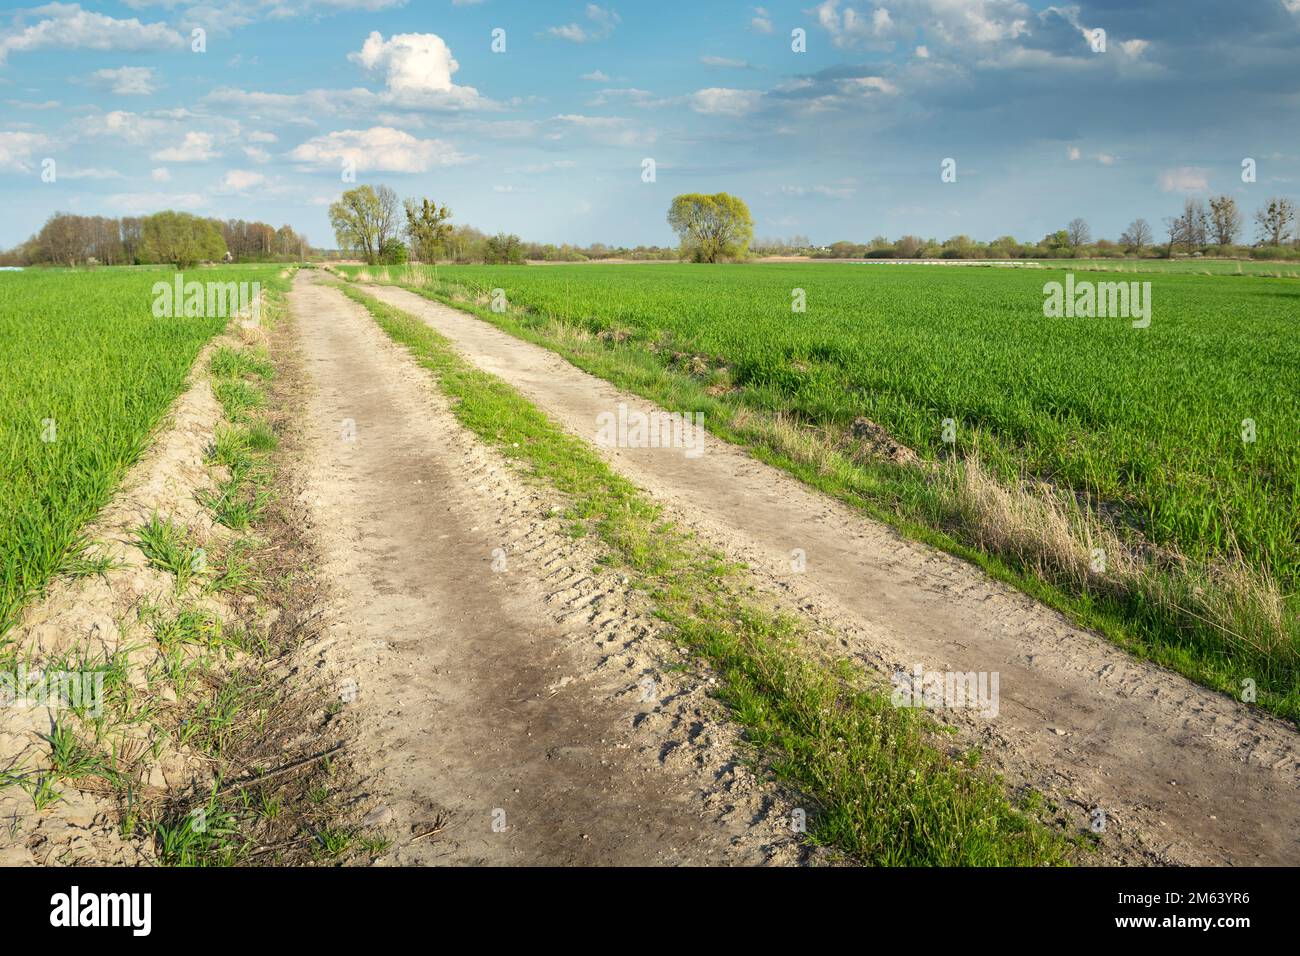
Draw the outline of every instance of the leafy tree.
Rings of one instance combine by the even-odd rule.
[[[524,260],[524,252],[522,240],[517,235],[501,232],[486,239],[484,250],[484,263],[489,264],[522,264]]]
[[[141,256],[146,262],[174,264],[180,270],[202,261],[216,261],[224,257],[227,248],[218,226],[213,221],[182,212],[164,211],[145,217],[141,229]]]
[[[394,237],[385,240],[378,254],[379,263],[387,265],[402,265],[408,262],[409,255],[407,245],[400,240]]]
[[[332,204],[329,209],[330,221],[340,248],[353,251],[373,265],[376,261],[385,242],[396,235],[397,197],[391,188],[384,186],[375,187],[365,185],[344,192],[339,201]]]
[[[724,192],[711,195],[699,194],[683,194],[674,198],[667,217],[669,225],[677,232],[680,240],[682,257],[697,262],[714,263],[722,259],[739,259],[746,255],[753,233],[753,222],[747,205],[740,199]]]
[[[444,205],[440,207],[425,197],[418,206],[413,198],[405,201],[405,211],[407,220],[406,233],[409,239],[413,258],[426,262],[436,261],[450,237],[453,228],[448,221],[451,217],[451,211]]]

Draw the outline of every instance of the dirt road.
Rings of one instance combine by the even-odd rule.
[[[865,661],[884,668],[998,672],[1002,702],[996,719],[957,721],[965,739],[980,743],[1012,782],[1026,782],[1060,796],[1086,818],[1101,809],[1109,827],[1104,839],[1121,858],[1197,864],[1295,864],[1300,862],[1300,736],[1291,727],[1129,655],[960,560],[910,541],[723,442],[710,440],[703,456],[691,458],[674,449],[602,448],[616,467],[725,552],[747,561],[772,588],[782,590],[807,613],[849,634],[849,648]],[[616,412],[619,404],[649,412],[655,406],[579,370],[549,351],[514,338],[479,320],[395,287],[371,286],[368,292],[427,321],[478,366],[502,377],[573,433],[594,442],[599,414]],[[806,573],[791,573],[792,550],[806,553]]]
[[[357,736],[350,750],[369,793],[363,811],[397,839],[382,863],[641,864],[793,862],[799,854],[788,833],[788,808],[736,764],[736,740],[695,678],[661,667],[678,659],[648,613],[612,579],[592,571],[594,556],[563,534],[549,497],[460,428],[427,374],[377,328],[364,309],[300,273],[290,299],[306,376],[304,496],[325,561],[320,572],[329,592],[324,657]]]

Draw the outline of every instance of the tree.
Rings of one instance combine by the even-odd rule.
[[[330,221],[340,248],[357,252],[369,263],[374,264],[385,242],[396,235],[397,196],[387,185],[374,188],[368,184],[344,192],[339,201],[332,204],[329,209]]]
[[[392,237],[385,240],[379,251],[378,260],[381,264],[390,265],[403,265],[408,262],[409,254],[406,244],[396,237]]]
[[[1230,246],[1234,244],[1242,225],[1240,213],[1234,199],[1226,195],[1210,198],[1210,232],[1216,244],[1220,247]]]
[[[1172,256],[1175,245],[1183,245],[1189,252],[1202,250],[1208,242],[1210,230],[1209,218],[1202,203],[1190,198],[1185,200],[1183,216],[1166,218],[1165,222],[1168,234],[1168,245],[1167,256]]]
[[[452,214],[445,205],[440,207],[434,202],[424,197],[418,206],[413,198],[405,201],[406,233],[410,242],[412,257],[423,262],[435,262],[451,235],[453,228],[448,221]]]
[[[83,224],[83,217],[57,212],[47,220],[36,238],[43,258],[48,261],[75,267],[78,262],[83,262],[90,256],[90,245],[88,233]]]
[[[1134,220],[1120,237],[1120,242],[1133,252],[1140,255],[1143,249],[1151,244],[1154,237],[1150,226],[1145,219],[1139,218]]]
[[[682,257],[705,263],[715,263],[724,258],[744,258],[753,235],[753,222],[747,205],[740,199],[724,192],[711,195],[699,194],[685,194],[674,197],[666,220],[679,236]]]
[[[212,221],[186,213],[167,211],[154,214],[144,219],[142,224],[141,255],[147,261],[157,263],[170,263],[180,270],[205,260],[211,261],[220,260],[228,249],[217,225]]]
[[[1288,198],[1273,198],[1256,212],[1255,217],[1261,244],[1279,246],[1285,241],[1296,218],[1296,205]]]
[[[1071,250],[1072,255],[1077,255],[1078,249],[1091,241],[1090,229],[1086,221],[1081,218],[1074,218],[1067,227],[1068,244]]]
[[[489,264],[520,264],[524,263],[523,246],[520,236],[499,232],[498,234],[487,239],[485,243],[484,254],[484,263]]]

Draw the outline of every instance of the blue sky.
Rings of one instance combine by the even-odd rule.
[[[1038,238],[1082,214],[1098,235],[1115,236],[1137,215],[1156,226],[1190,195],[1233,194],[1250,214],[1268,195],[1300,196],[1300,0],[1097,0],[1055,5],[1007,0],[831,0],[820,3],[626,2],[326,0],[133,1],[5,8],[0,23],[0,247],[24,240],[55,210],[120,216],[177,207],[209,216],[290,223],[319,245],[333,246],[325,208],[343,190],[342,163],[355,162],[357,182],[388,183],[402,196],[428,195],[451,206],[455,221],[544,241],[669,244],[666,209],[675,193],[727,190],[749,202],[759,236],[807,235],[817,243],[900,235]],[[1241,161],[1257,161],[1257,182],[1242,183]],[[941,182],[943,159],[956,159],[956,182]],[[806,31],[806,52],[791,50],[794,29]],[[491,51],[494,29],[505,30],[505,53]],[[645,158],[656,161],[656,181],[642,182]],[[206,51],[192,51],[193,29],[204,30]],[[54,182],[41,181],[45,159],[55,160]],[[1089,38],[1105,30],[1105,52],[1095,52]]]

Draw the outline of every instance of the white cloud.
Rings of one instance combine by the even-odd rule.
[[[155,182],[170,182],[172,177],[170,171],[165,167],[158,167],[151,170],[151,179]]]
[[[862,40],[883,38],[893,30],[894,22],[887,8],[881,7],[874,9],[869,17],[862,15],[854,7],[846,7],[843,12],[839,11],[839,0],[825,0],[820,5],[804,12],[816,14],[819,25],[830,34],[833,46],[842,47],[852,46]]]
[[[586,7],[586,16],[590,24],[586,26],[575,23],[547,28],[546,35],[576,43],[582,43],[604,39],[611,35],[621,19],[617,12],[589,3]]]
[[[1208,178],[1206,169],[1196,167],[1178,167],[1162,171],[1159,175],[1158,182],[1161,189],[1166,192],[1203,192],[1208,190]]]
[[[917,56],[928,57],[931,41],[950,47],[981,47],[1027,35],[1033,10],[1021,0],[911,0],[905,5],[894,4],[893,12],[880,5],[869,10],[848,5],[841,7],[841,0],[824,0],[820,4],[803,12],[816,16],[818,25],[828,33],[834,46],[844,48],[879,42],[902,35],[922,33],[927,37],[926,53]]]
[[[1070,161],[1078,161],[1081,157],[1081,151],[1078,147],[1070,146],[1067,150],[1067,156]]]
[[[251,143],[274,143],[278,142],[279,137],[274,133],[262,131],[252,131],[247,134],[247,141]]]
[[[255,162],[262,164],[269,162],[271,157],[268,151],[260,147],[248,145],[243,147],[243,153]]]
[[[253,171],[233,169],[227,172],[222,183],[224,189],[240,192],[265,183],[267,178],[263,175]]]
[[[215,158],[218,154],[214,147],[214,141],[211,133],[191,131],[186,133],[183,140],[179,145],[162,149],[151,154],[152,159],[165,162],[204,162]]]
[[[601,70],[597,70],[583,75],[579,79],[595,82],[609,82],[611,78]]]
[[[449,92],[454,86],[451,77],[460,68],[446,43],[437,34],[398,34],[387,40],[377,31],[372,31],[359,52],[349,54],[349,58],[371,71],[382,69],[386,71],[386,86],[395,93]]]
[[[930,55],[928,47],[924,45],[918,45],[914,51],[916,56],[921,59],[928,59]]]
[[[351,160],[358,171],[423,172],[438,166],[448,166],[467,162],[474,158],[460,153],[448,142],[437,139],[419,139],[406,132],[389,127],[379,126],[364,130],[341,130],[309,139],[290,152],[289,157],[296,162],[319,168],[339,168],[344,160]]]
[[[573,131],[578,131],[592,141],[601,145],[625,147],[651,144],[657,140],[656,130],[636,127],[630,120],[620,117],[595,117],[578,114],[561,114],[553,117],[550,122],[551,129],[543,135],[549,140],[559,140],[565,138]]]
[[[360,87],[348,89],[314,89],[298,94],[256,92],[220,86],[204,97],[207,102],[282,115],[287,122],[311,124],[310,116],[355,116],[374,121],[378,112],[385,109],[458,109],[495,108],[496,104],[481,96],[475,88],[454,84],[452,77],[460,67],[445,42],[435,34],[398,34],[386,40],[376,31],[369,34],[360,51],[349,54],[349,59],[373,73],[382,72],[387,89],[379,93]]]
[[[116,110],[106,114],[89,117],[82,125],[82,132],[89,137],[112,136],[137,145],[144,143],[167,128],[167,123],[162,120],[127,111]]]
[[[839,83],[841,91],[845,93],[856,93],[866,95],[877,93],[892,95],[898,92],[897,87],[887,79],[877,76],[846,78]]]
[[[50,141],[45,135],[36,133],[0,131],[0,169],[12,169],[24,172],[30,171],[34,152],[48,145]]]
[[[754,15],[751,19],[749,25],[751,30],[765,34],[770,34],[774,32],[773,24],[768,10],[762,7],[755,7],[753,10]]]
[[[0,64],[5,63],[9,53],[49,49],[140,52],[147,50],[174,49],[188,45],[181,34],[162,23],[144,24],[138,18],[118,19],[101,13],[82,10],[78,4],[51,3],[32,11],[47,17],[32,25],[0,35]]]
[[[126,67],[96,70],[85,81],[91,85],[106,88],[119,95],[151,95],[156,89],[153,67]]]
[[[694,111],[704,114],[743,115],[751,112],[757,108],[762,96],[761,91],[723,88],[707,88],[696,91],[691,97],[691,107]]]

